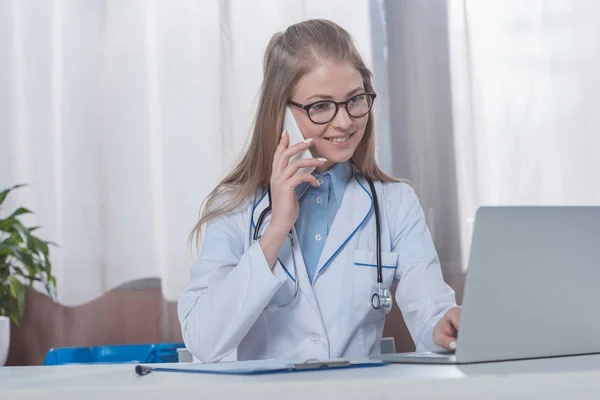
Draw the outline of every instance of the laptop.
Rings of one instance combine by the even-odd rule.
[[[600,353],[600,207],[586,206],[517,206],[511,207],[482,207],[477,211],[465,284],[460,328],[455,353],[406,353],[384,354],[376,358],[393,363],[464,364],[591,354]]]

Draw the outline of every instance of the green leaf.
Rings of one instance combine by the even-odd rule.
[[[24,287],[22,283],[15,277],[14,276],[10,276],[9,278],[9,282],[11,294],[14,299],[18,299],[24,292]]]
[[[0,219],[0,231],[5,232],[9,232],[12,227],[12,226],[16,220],[15,219],[11,217],[8,217],[4,219]]]
[[[25,296],[26,292],[24,288],[23,289],[17,298],[17,306],[20,317],[21,316],[23,315],[25,308]]]
[[[20,320],[22,319],[22,315],[23,315],[15,305],[15,304],[14,300],[10,299],[9,301],[4,302],[4,306],[6,313],[17,326],[20,327]]]
[[[24,214],[33,214],[33,212],[28,209],[23,207],[20,207],[12,213],[9,217],[9,218],[13,218]]]
[[[3,203],[9,193],[13,190],[27,185],[23,184],[17,184],[1,192],[0,193],[0,205]]]
[[[47,257],[49,253],[49,249],[47,244],[41,240],[34,236],[30,236],[32,248],[36,250],[35,251],[41,252],[43,254]]]
[[[13,313],[9,313],[9,315],[11,319],[17,327],[21,327],[20,326],[19,316]]]
[[[41,268],[39,268],[39,263],[36,263],[30,253],[26,251],[19,251],[15,253],[14,252],[15,259],[16,258],[20,261],[30,274],[35,276],[37,271]]]
[[[0,256],[5,256],[11,254],[19,249],[19,246],[11,243],[0,243]]]
[[[45,289],[49,297],[53,299],[51,300],[54,300],[54,291],[53,289],[47,281],[44,285],[45,287]]]
[[[30,240],[31,236],[27,230],[19,221],[15,220],[15,222],[12,227],[14,231],[18,233],[23,242],[28,248],[30,245]]]
[[[16,233],[12,232],[12,229],[9,237],[3,240],[3,243],[10,244],[15,244],[17,245],[23,243],[23,242],[20,236]]]

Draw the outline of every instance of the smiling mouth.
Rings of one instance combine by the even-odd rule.
[[[347,141],[355,134],[353,133],[343,137],[329,138],[325,138],[328,140],[334,143],[342,143]]]

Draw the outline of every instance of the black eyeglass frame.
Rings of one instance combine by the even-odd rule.
[[[355,118],[360,118],[368,114],[371,110],[373,106],[375,98],[377,97],[376,93],[361,93],[354,95],[343,102],[338,102],[331,100],[321,100],[305,105],[295,102],[291,100],[288,100],[288,104],[295,106],[302,109],[306,112],[309,119],[314,123],[319,125],[323,125],[331,122],[336,116],[338,112],[341,105],[343,105],[347,112],[350,117]],[[311,118],[309,110],[312,106],[323,103],[333,103],[335,106],[335,111],[332,117],[328,121],[324,122],[316,122]],[[367,111],[363,114],[359,116],[354,116],[349,112],[348,107],[348,103],[357,96],[366,96],[371,98],[371,103]]]

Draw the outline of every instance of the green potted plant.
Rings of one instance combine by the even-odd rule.
[[[33,213],[24,207],[19,207],[6,216],[1,207],[11,191],[24,185],[16,185],[0,192],[0,367],[6,362],[10,340],[10,319],[19,327],[22,318],[25,305],[25,297],[27,290],[33,286],[35,282],[42,283],[50,297],[55,298],[56,282],[52,272],[52,267],[49,257],[49,248],[53,243],[42,240],[34,235],[34,231],[40,227],[27,227],[21,220],[21,216]]]

